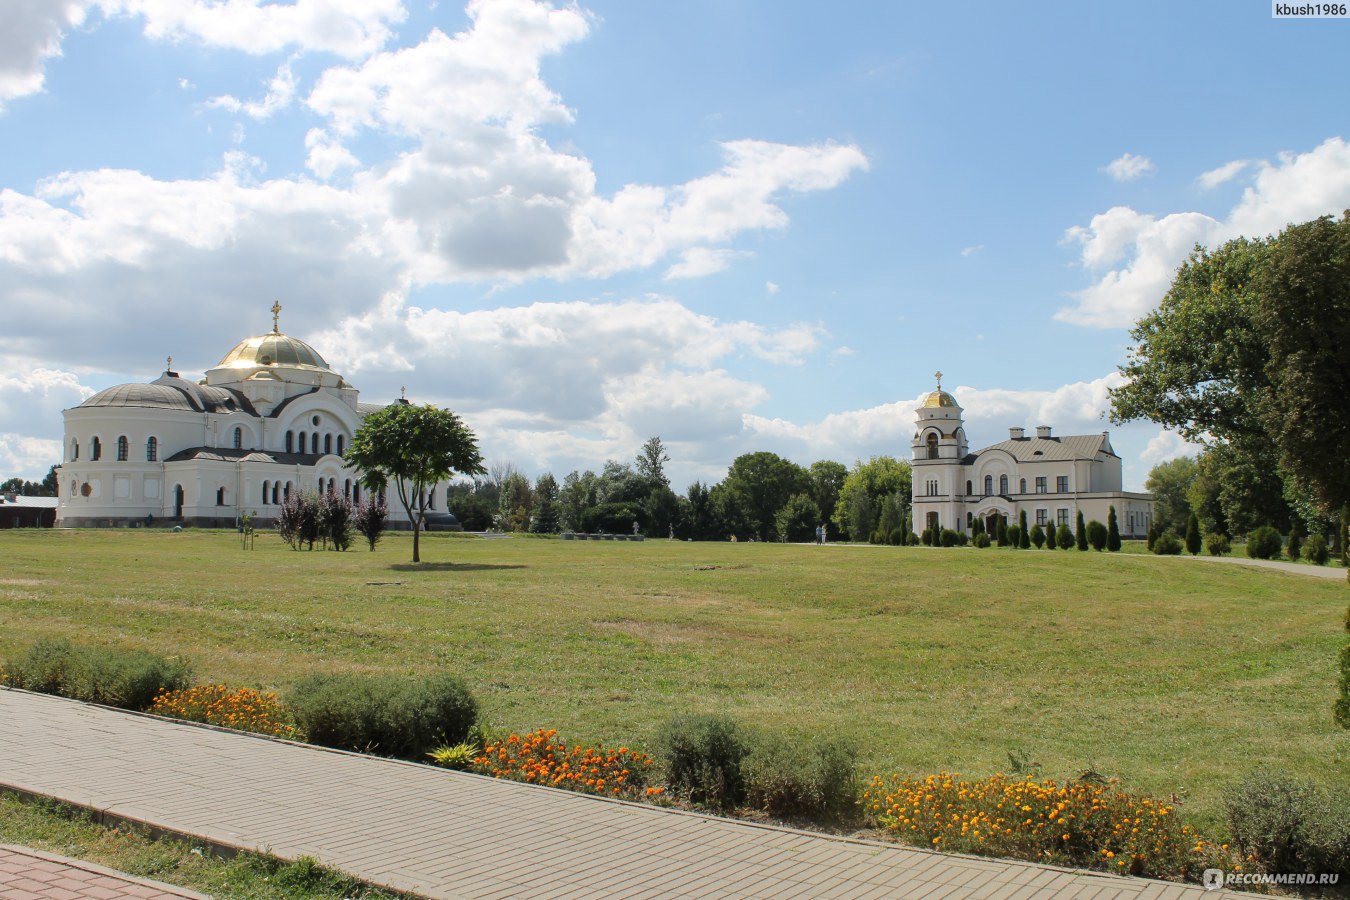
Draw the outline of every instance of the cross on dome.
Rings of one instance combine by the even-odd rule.
[[[935,373],[935,377],[937,384],[937,389],[941,391],[941,378],[943,377],[943,373],[940,370]]]
[[[274,301],[271,311],[273,315],[274,322],[272,331],[275,333],[279,333],[279,329],[278,325],[279,321],[279,315],[282,309],[282,307],[278,301]]]

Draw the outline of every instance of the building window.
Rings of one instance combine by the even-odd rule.
[[[298,439],[297,452],[302,454],[306,452],[306,432],[300,431],[298,435]]]
[[[340,434],[337,436],[337,455],[341,456],[344,454],[345,446],[345,436]]]
[[[928,528],[934,528],[938,527],[939,523],[938,513],[934,511],[931,511],[927,513],[926,519]]]
[[[268,504],[269,498],[269,490],[270,482],[267,480],[263,480],[261,492],[261,503],[265,505]]]
[[[966,492],[967,496],[973,495],[973,486],[971,481],[967,479],[966,486]]]
[[[91,447],[91,461],[99,461],[101,457],[101,441],[99,437],[96,436],[92,438]]]
[[[967,511],[966,518],[966,528],[969,529],[973,526],[973,514]]]
[[[216,506],[225,506],[225,487],[218,487],[216,494]]]
[[[283,493],[283,501],[288,501],[291,494],[291,488],[292,486],[290,481],[287,481],[284,486]]]
[[[993,492],[993,484],[992,475],[986,475],[984,479],[984,496],[990,496]]]
[[[938,439],[936,434],[930,432],[926,440],[927,450],[927,459],[939,459],[938,448]]]
[[[1021,478],[1019,484],[1019,494],[1026,494],[1026,478]]]
[[[1006,474],[1000,475],[999,482],[999,494],[1005,496],[1009,494],[1009,483],[1008,476]]]
[[[240,427],[236,427],[233,432],[232,445],[234,449],[242,449],[242,430]]]
[[[311,435],[311,453],[317,455],[319,451],[319,434],[316,432]]]
[[[939,485],[939,481],[935,479],[930,479],[926,481],[926,496],[938,496],[940,490]]]
[[[1057,493],[1069,493],[1069,480],[1068,476],[1057,476]]]
[[[128,461],[129,457],[129,442],[126,436],[118,436],[116,443],[116,457],[117,461]]]
[[[285,452],[289,453],[293,452],[294,442],[294,435],[292,431],[287,431],[285,438]]]
[[[1036,524],[1043,526],[1047,525],[1048,517],[1048,510],[1042,508],[1036,509]]]
[[[1057,524],[1067,526],[1069,521],[1069,510],[1066,508],[1058,508],[1056,514]]]
[[[324,435],[324,454],[331,454],[332,450],[332,434],[330,433]]]
[[[146,460],[149,462],[156,462],[158,454],[158,443],[156,437],[152,436],[147,439],[146,446]]]
[[[272,505],[278,505],[280,498],[280,482],[273,482],[271,489],[271,501]]]
[[[1035,477],[1035,489],[1037,494],[1043,494],[1047,493],[1047,478],[1044,476]]]

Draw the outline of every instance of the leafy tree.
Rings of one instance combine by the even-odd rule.
[[[1021,541],[1022,533],[1019,525],[1015,524],[1007,527],[1007,541],[1012,549],[1021,549]]]
[[[1037,523],[1032,526],[1030,537],[1031,541],[1039,551],[1046,542],[1046,535],[1041,525]]]
[[[1122,543],[1118,525],[1117,514],[1114,505],[1109,507],[1107,549],[1111,552],[1116,552],[1120,551],[1122,547]]]
[[[793,494],[810,492],[810,479],[805,469],[771,452],[763,451],[741,455],[733,462],[722,485],[747,519],[755,536],[762,542],[776,538],[775,516]]]
[[[880,513],[877,526],[888,538],[894,531],[901,530],[908,532],[909,522],[909,505],[897,492],[886,496],[882,499]]]
[[[695,540],[718,540],[726,536],[717,521],[710,490],[706,484],[696,480],[687,488],[685,512],[682,517],[684,535]]]
[[[492,495],[485,488],[485,482],[476,481],[471,483],[457,483],[450,486],[447,492],[447,509],[455,515],[464,529],[471,532],[484,532],[493,528],[498,506],[498,497]]]
[[[1194,512],[1191,512],[1188,518],[1185,535],[1185,542],[1186,550],[1193,556],[1197,555],[1202,547],[1202,540],[1198,517]]]
[[[57,483],[56,466],[52,466],[42,481],[38,482],[27,481],[18,477],[11,478],[0,484],[0,494],[13,493],[23,496],[36,497],[57,497]]]
[[[318,498],[317,518],[318,530],[325,547],[331,542],[334,550],[346,551],[350,546],[354,524],[355,508],[349,498],[334,491],[326,491]]]
[[[658,485],[651,490],[643,505],[644,512],[650,529],[649,534],[658,537],[666,537],[673,529],[679,518],[680,512],[680,498],[668,486]]]
[[[648,439],[643,445],[635,461],[635,467],[639,475],[647,480],[653,485],[668,488],[669,482],[664,472],[664,464],[671,461],[659,436],[655,436]]]
[[[855,541],[865,541],[876,526],[885,497],[898,495],[902,511],[902,524],[912,518],[909,506],[912,493],[912,473],[909,463],[887,456],[876,456],[865,462],[857,461],[842,483],[834,510],[834,522]]]
[[[1302,546],[1301,542],[1300,527],[1296,521],[1290,529],[1286,550],[1287,554],[1291,561],[1298,561],[1301,557],[1301,552]]]
[[[534,513],[530,523],[530,529],[533,533],[544,534],[556,534],[559,530],[560,517],[559,500],[560,492],[554,476],[550,473],[544,473],[538,478],[534,489],[535,505]]]
[[[1028,520],[1026,510],[1019,511],[1019,543],[1018,545],[1020,549],[1029,549],[1031,542],[1028,526]]]
[[[811,482],[811,495],[823,515],[832,516],[837,508],[841,492],[849,470],[844,464],[830,460],[821,460],[811,464],[808,471]]]
[[[594,472],[588,470],[580,476],[575,470],[565,476],[560,494],[560,500],[562,524],[565,529],[575,532],[583,531],[582,518],[585,511],[598,503],[597,496],[598,479]]]
[[[1171,527],[1179,531],[1183,530],[1191,510],[1188,493],[1197,475],[1198,468],[1196,460],[1189,457],[1182,457],[1157,464],[1150,471],[1145,483],[1145,489],[1155,496],[1155,520],[1164,528]]]
[[[1079,510],[1076,517],[1076,542],[1078,551],[1086,551],[1088,548],[1088,538],[1082,512]]]
[[[708,493],[712,510],[712,519],[718,531],[718,539],[725,540],[733,536],[738,540],[748,540],[756,535],[756,528],[746,508],[742,503],[740,495],[724,481],[713,486]]]
[[[781,540],[800,544],[814,539],[815,529],[820,523],[820,512],[813,498],[807,493],[793,494],[775,516],[775,528]]]
[[[486,472],[473,434],[453,412],[430,405],[419,406],[407,403],[394,403],[368,416],[353,438],[344,458],[360,471],[363,484],[371,490],[381,490],[391,482],[413,528],[413,563],[420,562],[420,535],[425,519],[428,488],[456,473],[474,476]]]

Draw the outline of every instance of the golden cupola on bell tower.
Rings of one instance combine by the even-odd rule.
[[[952,395],[941,388],[942,372],[935,373],[936,387],[921,403],[916,412],[917,426],[912,445],[914,465],[930,465],[935,462],[958,463],[966,454],[968,450],[963,424],[963,410]]]

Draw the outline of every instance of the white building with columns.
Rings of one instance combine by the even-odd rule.
[[[309,344],[278,331],[279,304],[273,306],[274,330],[241,341],[197,382],[182,378],[169,361],[162,376],[152,382],[117,385],[97,393],[78,406],[64,411],[64,455],[58,470],[58,527],[102,527],[178,523],[208,527],[233,527],[244,513],[253,513],[259,525],[273,522],[284,499],[295,491],[334,491],[358,501],[363,493],[356,473],[341,457],[364,418],[384,405],[359,402],[359,391],[339,376]],[[388,510],[392,527],[409,527],[404,509],[395,501]],[[434,486],[429,503],[439,511],[445,510],[446,482]]]
[[[967,446],[962,409],[952,395],[942,390],[938,372],[937,388],[926,397],[916,414],[917,426],[912,445],[912,503],[914,531],[921,531],[933,525],[969,534],[978,518],[991,534],[1002,516],[1008,524],[1018,524],[1020,512],[1027,512],[1028,526],[1066,524],[1073,529],[1080,510],[1085,521],[1096,520],[1106,525],[1111,507],[1116,509],[1119,530],[1123,538],[1144,538],[1152,522],[1152,495],[1123,491],[1122,462],[1111,447],[1108,433],[1054,436],[1050,426],[1038,426],[1032,436],[1021,427],[1009,428],[1009,439],[972,453]]]

